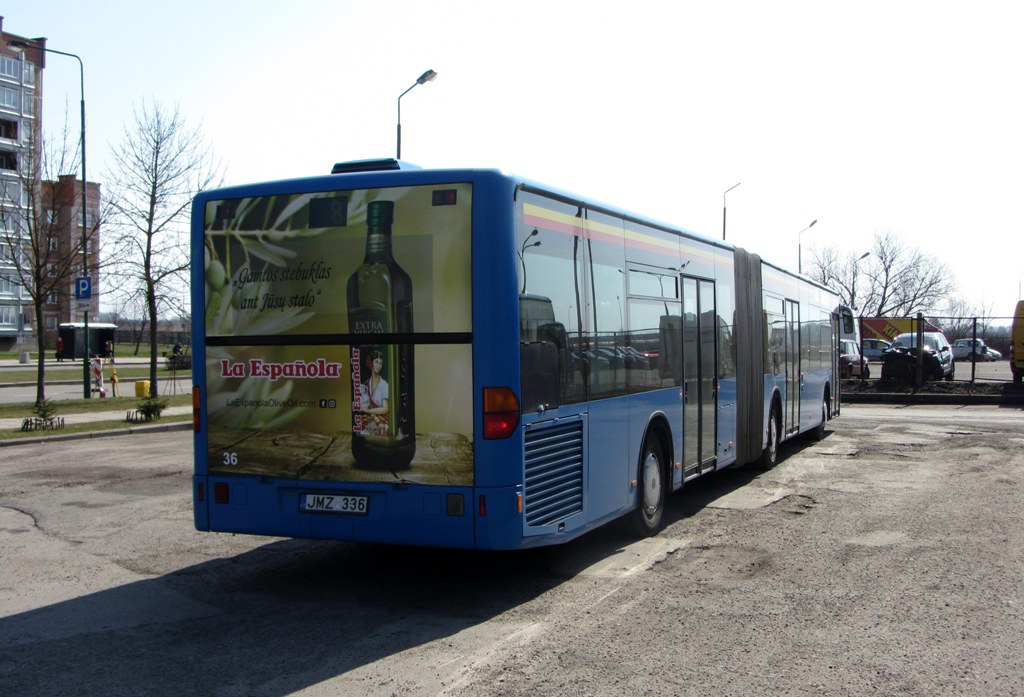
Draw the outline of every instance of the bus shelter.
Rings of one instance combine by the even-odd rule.
[[[58,333],[62,343],[62,351],[57,357],[61,360],[73,360],[85,357],[85,324],[80,322],[63,323],[58,326]],[[110,323],[94,323],[90,322],[88,326],[89,331],[88,346],[89,356],[109,357],[113,347],[117,326]]]

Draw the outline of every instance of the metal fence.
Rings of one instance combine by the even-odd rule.
[[[975,383],[1012,382],[1012,377],[1008,360],[1013,316],[984,317],[946,316],[925,316],[920,314],[914,317],[859,318],[860,340],[881,339],[890,342],[900,333],[922,331],[941,331],[952,345],[962,339],[982,341],[987,350],[980,354],[972,352],[965,358],[963,349],[955,350],[962,356],[955,359],[954,381]],[[881,376],[881,362],[872,358],[871,371],[872,380]]]

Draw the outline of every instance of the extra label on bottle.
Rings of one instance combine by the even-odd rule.
[[[410,390],[412,346],[367,342],[351,346],[352,404],[352,425],[353,439],[364,439],[381,447],[404,444],[414,439]],[[360,309],[349,314],[352,327],[362,334],[384,334],[383,328],[387,326],[385,311]]]

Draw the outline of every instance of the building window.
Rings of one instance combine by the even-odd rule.
[[[21,73],[19,61],[9,56],[0,56],[0,75],[18,80],[19,76]]]
[[[19,111],[21,102],[20,97],[21,95],[20,90],[2,86],[0,86],[0,107],[4,107],[11,110]]]
[[[30,85],[34,85],[36,77],[36,65],[28,61],[24,61],[24,82]]]
[[[19,312],[17,307],[11,306],[2,306],[0,309],[0,325],[14,326],[17,324]]]
[[[0,150],[0,169],[15,171],[18,169],[17,156],[14,152],[4,150]]]
[[[16,141],[18,138],[18,121],[7,119],[0,119],[0,138],[2,138]]]
[[[2,189],[2,203],[8,205],[21,205],[24,199],[22,192],[22,187],[18,181],[7,181],[0,184],[0,189]]]

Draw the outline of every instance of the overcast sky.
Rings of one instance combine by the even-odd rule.
[[[80,55],[84,63],[89,179],[104,182],[110,146],[120,140],[133,107],[150,98],[174,107],[201,129],[235,183],[327,173],[334,161],[395,156],[397,98],[428,67],[440,76],[402,98],[402,158],[426,167],[496,167],[718,238],[722,236],[723,192],[741,181],[727,196],[727,239],[789,269],[797,267],[798,234],[814,219],[818,224],[802,236],[805,266],[815,246],[836,246],[858,255],[870,249],[875,232],[890,231],[949,266],[965,299],[998,315],[1011,315],[1024,275],[1024,132],[1021,70],[1024,66],[1024,2],[835,2],[546,0],[542,2],[337,0],[179,0],[173,3],[138,0],[7,0],[2,10],[6,32],[48,39],[48,47]],[[44,76],[44,122],[51,133],[68,116],[72,131],[78,131],[79,71],[75,60],[50,54]]]

